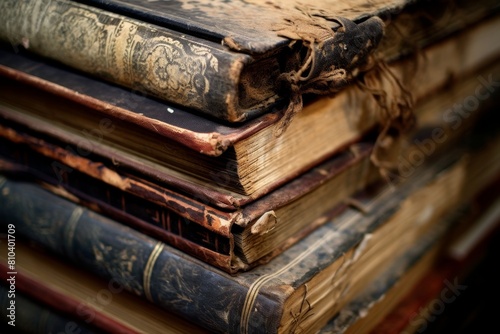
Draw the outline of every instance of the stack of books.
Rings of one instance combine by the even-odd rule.
[[[417,330],[414,311],[395,322],[393,310],[446,259],[454,263],[452,273],[465,272],[481,259],[476,250],[487,244],[494,234],[500,215],[495,187],[500,181],[500,138],[497,134],[500,40],[494,36],[500,28],[499,4],[494,0],[466,1],[381,0],[321,1],[309,6],[298,1],[250,1],[8,0],[0,3],[3,19],[0,25],[0,214],[4,228],[0,266],[4,284],[1,297],[6,330],[132,333],[367,333],[393,322],[401,330]]]

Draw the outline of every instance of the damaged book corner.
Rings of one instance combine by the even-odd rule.
[[[353,0],[349,1],[321,0],[309,5],[299,1],[223,0],[132,1],[128,0],[4,0],[0,4],[4,19],[0,22],[0,210],[3,227],[14,227],[20,255],[17,261],[20,302],[32,311],[20,317],[27,332],[44,325],[46,331],[64,331],[63,324],[74,321],[83,332],[180,333],[327,333],[392,331],[384,319],[398,303],[382,296],[410,294],[411,287],[442,258],[447,237],[475,229],[475,219],[456,219],[455,211],[473,210],[478,197],[491,204],[499,194],[484,189],[500,180],[500,142],[494,124],[498,124],[500,40],[495,37],[500,28],[499,3],[491,0]],[[118,291],[109,304],[89,303],[83,313],[81,303],[102,289]],[[7,278],[9,258],[2,249],[0,264],[2,277]],[[10,303],[8,291],[1,290],[2,305]],[[59,278],[51,282],[48,270]],[[400,326],[409,320],[392,320]],[[495,234],[494,219],[489,234]]]

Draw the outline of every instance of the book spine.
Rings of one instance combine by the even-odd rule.
[[[113,279],[128,291],[145,298],[169,311],[212,331],[238,333],[244,303],[248,288],[245,283],[175,250],[164,244],[134,230],[75,204],[64,200],[32,184],[13,181],[1,176],[0,181],[0,213],[3,229],[12,223],[19,236],[37,243],[106,279]],[[272,300],[261,294],[257,294],[254,306],[256,311],[249,326],[249,333],[276,333],[283,308],[282,298]],[[279,293],[285,294],[285,289]]]
[[[174,31],[72,1],[64,0],[8,0],[0,2],[0,9],[3,18],[0,23],[0,38],[16,47],[21,44],[27,49],[42,56],[50,58],[80,70],[130,88],[139,95],[148,94],[228,120],[240,116],[228,115],[235,108],[229,104],[237,100],[237,89],[240,71],[249,56],[229,52],[218,44],[193,37],[186,37]]]
[[[184,216],[161,204],[124,191],[70,167],[62,162],[57,162],[46,156],[35,151],[24,145],[17,145],[5,139],[0,137],[0,157],[5,163],[14,166],[10,172],[19,173],[27,173],[51,185],[54,193],[70,194],[64,197],[70,198],[77,197],[76,201],[95,210],[129,225],[140,231],[165,242],[208,263],[226,271],[231,272],[232,245],[231,238],[217,233],[192,220],[195,215],[190,218]],[[34,169],[30,166],[37,166],[40,168]],[[3,169],[7,171],[7,165]]]

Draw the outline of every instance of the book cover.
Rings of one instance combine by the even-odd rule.
[[[275,114],[265,115],[241,127],[225,126],[172,106],[171,112],[165,112],[164,104],[48,63],[2,50],[0,54],[0,85],[0,112],[2,117],[26,124],[36,130],[55,137],[73,146],[78,155],[87,157],[93,152],[111,169],[122,168],[138,171],[155,183],[162,183],[188,194],[194,194],[203,201],[227,209],[239,207],[275,189],[356,141],[371,130],[377,132],[387,110],[379,106],[373,96],[355,84],[333,98],[320,99],[308,104],[298,118],[282,136],[276,138],[273,134],[277,119]],[[500,52],[500,42],[493,37],[500,24],[497,18],[493,18],[422,50],[417,57],[395,62],[390,66],[391,71],[411,92],[415,105],[447,84],[451,76],[459,78],[471,73],[483,64],[497,58]],[[398,85],[388,76],[374,73],[366,77],[366,82],[379,82],[380,88],[390,93]],[[389,94],[388,103],[397,105],[400,101],[391,99]]]
[[[319,329],[364,287],[367,281],[383,270],[394,256],[412,247],[414,242],[431,230],[449,210],[469,199],[498,175],[500,165],[498,140],[490,139],[482,150],[475,149],[464,157],[462,150],[442,156],[403,185],[358,197],[367,210],[364,214],[348,208],[330,222],[315,231],[269,263],[235,276],[228,275],[190,257],[154,239],[72,203],[58,198],[33,184],[2,178],[0,213],[10,220],[1,223],[14,225],[19,236],[29,239],[107,279],[113,278],[127,289],[195,323],[217,332],[263,333],[286,332],[300,328],[307,328],[312,331]]]

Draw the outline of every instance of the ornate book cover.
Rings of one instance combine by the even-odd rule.
[[[305,32],[304,38],[287,36],[296,29],[289,24],[296,18],[284,9],[278,9],[263,2],[251,4],[245,1],[185,2],[81,2],[65,0],[35,2],[27,1],[4,1],[0,8],[10,20],[4,20],[0,30],[3,39],[25,44],[30,50],[109,80],[182,105],[205,112],[227,121],[239,121],[272,105],[284,95],[280,90],[288,92],[302,80],[327,77],[320,85],[311,84],[311,89],[335,91],[346,82],[356,68],[365,65],[367,57],[378,44],[383,33],[383,22],[377,18],[366,18],[358,23],[351,21],[360,14],[329,21],[321,18],[315,19],[300,11],[291,9],[301,20],[299,29]],[[258,70],[262,80],[251,80]],[[301,59],[301,48],[310,54]],[[277,81],[283,81],[283,88],[275,86]],[[295,47],[290,47],[292,40],[297,40]],[[260,24],[252,24],[258,16]],[[340,44],[349,46],[344,49]]]

